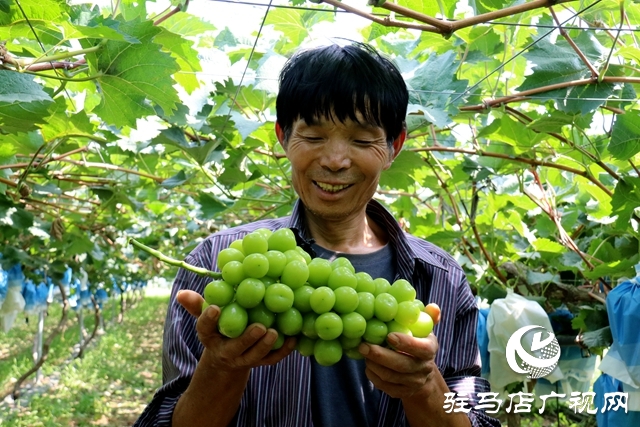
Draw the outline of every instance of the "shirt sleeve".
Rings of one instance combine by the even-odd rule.
[[[135,427],[170,426],[174,409],[181,395],[187,388],[189,384],[203,350],[203,346],[198,339],[196,329],[196,318],[188,313],[175,299],[179,290],[192,290],[202,294],[204,288],[210,279],[180,268],[173,285],[165,325],[163,340],[163,384],[156,392],[152,400],[134,425]],[[186,258],[184,262],[211,270],[215,261],[211,259],[212,250],[210,242],[206,242]]]
[[[479,400],[478,394],[490,392],[490,386],[488,381],[481,377],[481,370],[479,349],[477,341],[477,326],[478,310],[467,281],[463,278],[460,290],[460,296],[457,300],[459,304],[456,316],[453,342],[463,344],[457,347],[452,362],[442,374],[451,392],[460,396],[464,395],[468,399],[463,407],[471,408],[467,413],[473,427],[501,426],[499,420],[491,417],[483,410],[475,408]]]

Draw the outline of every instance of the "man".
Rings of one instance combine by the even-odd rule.
[[[480,411],[446,413],[444,406],[446,392],[469,393],[469,403],[477,402],[476,393],[490,390],[485,380],[480,378],[479,357],[475,333],[478,312],[463,271],[447,253],[427,242],[404,233],[389,212],[373,199],[381,174],[400,152],[406,137],[405,118],[408,101],[407,87],[395,66],[366,45],[356,44],[342,47],[336,45],[304,51],[292,57],[282,70],[277,105],[276,134],[290,161],[293,187],[300,198],[289,217],[255,222],[213,234],[188,256],[185,262],[212,270],[216,268],[216,254],[235,240],[258,228],[278,229],[286,226],[297,230],[303,239],[313,239],[316,254],[329,259],[338,255],[348,257],[357,270],[392,281],[401,277],[412,282],[422,302],[434,302],[442,308],[442,319],[428,338],[420,339],[401,334],[390,334],[388,339],[398,351],[362,343],[358,349],[365,360],[343,359],[334,366],[324,367],[294,351],[295,338],[288,338],[279,350],[270,351],[278,333],[259,324],[250,325],[241,337],[230,339],[221,336],[216,329],[220,308],[211,305],[201,315],[202,293],[207,280],[181,269],[177,275],[165,326],[163,369],[164,383],[136,425],[141,426],[358,426],[487,426],[500,424]]]

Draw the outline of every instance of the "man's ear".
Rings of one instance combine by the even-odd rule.
[[[286,146],[285,135],[285,134],[282,128],[279,123],[279,122],[276,121],[275,126],[275,130],[277,138],[280,144],[283,148],[284,149],[286,149],[285,144]]]
[[[394,160],[399,154],[405,142],[407,133],[406,128],[404,128],[399,135],[393,142],[389,158],[389,163],[385,166],[385,170],[389,168]]]

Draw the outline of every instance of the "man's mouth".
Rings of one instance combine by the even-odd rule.
[[[351,186],[351,184],[336,184],[338,185],[331,184],[315,181],[313,181],[313,183],[326,192],[335,193],[345,189]]]

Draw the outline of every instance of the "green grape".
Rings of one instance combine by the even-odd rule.
[[[414,337],[420,338],[424,338],[430,335],[432,331],[434,326],[433,320],[425,311],[421,311],[417,322],[416,322],[409,327],[412,332]]]
[[[309,338],[305,336],[298,337],[296,348],[301,355],[308,357],[313,356],[314,352],[314,348],[316,340]]]
[[[343,325],[342,320],[338,314],[331,312],[327,312],[322,314],[321,314],[316,318],[315,325],[316,331],[320,339],[326,340],[330,340],[338,338],[342,334],[343,330]]]
[[[372,293],[366,292],[358,292],[358,297],[359,301],[358,305],[355,310],[355,311],[363,316],[366,320],[371,319],[374,315],[374,309],[375,297]]]
[[[302,329],[303,319],[301,314],[296,308],[292,307],[287,310],[276,315],[276,320],[277,330],[282,333],[289,336],[293,336],[298,334]]]
[[[244,273],[246,277],[256,278],[260,278],[264,277],[267,273],[269,269],[269,263],[267,258],[265,255],[258,253],[251,253],[244,258],[243,265]]]
[[[337,267],[332,270],[328,280],[327,286],[334,290],[340,287],[346,286],[355,289],[357,288],[357,278],[354,273],[350,271],[347,267]]]
[[[350,313],[354,311],[358,306],[359,300],[358,294],[355,289],[346,286],[342,286],[334,290],[335,300],[333,310],[338,313],[343,314]]]
[[[236,286],[246,277],[244,272],[243,263],[238,261],[230,261],[223,267],[222,272],[222,277],[225,282],[234,287]]]
[[[309,284],[315,288],[322,286],[326,286],[330,275],[332,271],[331,262],[325,259],[319,258],[314,258],[308,265],[309,272],[309,276],[308,280]]]
[[[408,281],[403,279],[400,279],[395,281],[387,291],[389,294],[393,295],[397,302],[400,303],[404,301],[413,301],[416,296],[416,291],[413,287]]]
[[[408,327],[413,324],[418,320],[420,313],[419,306],[412,301],[403,301],[398,304],[398,309],[394,320],[403,325]]]
[[[293,250],[297,246],[295,236],[292,230],[287,228],[283,228],[274,231],[268,239],[268,250],[276,250],[284,253],[289,250]]]
[[[303,314],[311,311],[310,300],[311,295],[315,289],[308,285],[304,285],[294,290],[294,302],[293,306],[299,310]]]
[[[389,322],[396,316],[398,308],[398,304],[394,297],[390,294],[386,293],[382,293],[377,295],[374,302],[374,314],[376,318],[384,322]]]
[[[261,233],[252,232],[244,236],[242,240],[243,251],[245,255],[257,253],[262,254],[266,253],[268,250],[268,242]]]
[[[389,334],[394,333],[400,333],[412,336],[412,332],[411,331],[408,327],[401,324],[394,320],[387,322],[387,327],[388,331],[387,336],[387,344],[391,347],[389,348],[395,349],[395,346],[390,343],[388,339]]]
[[[218,322],[218,328],[220,333],[230,338],[235,338],[241,335],[246,328],[248,321],[248,315],[246,310],[237,303],[232,303],[222,308]]]
[[[206,302],[210,305],[216,305],[222,307],[230,303],[233,299],[234,295],[234,291],[233,287],[224,281],[214,281],[206,285],[203,295]]]
[[[264,228],[260,228],[253,231],[253,233],[257,233],[261,235],[266,239],[268,240],[272,234],[273,233],[270,229],[266,228],[262,227]]]
[[[419,310],[420,311],[424,311],[425,307],[424,303],[421,300],[417,299],[416,299],[412,302],[418,306]]]
[[[229,248],[235,249],[244,254],[244,250],[242,244],[242,239],[237,239],[230,243]]]
[[[365,332],[367,324],[367,320],[361,315],[355,312],[350,312],[352,313],[345,314],[341,316],[342,321],[343,325],[343,330],[342,335],[348,338],[360,338]]]
[[[364,335],[363,335],[362,339],[368,343],[379,345],[384,342],[386,338],[388,329],[386,324],[380,320],[373,318],[368,320]]]
[[[350,358],[356,360],[360,360],[364,359],[364,356],[359,352],[358,348],[351,348],[344,351],[345,355]]]
[[[355,269],[348,258],[344,257],[336,257],[331,263],[332,269],[337,269],[335,268],[343,267],[348,268],[351,272],[351,273],[355,274]]]
[[[246,256],[241,252],[236,249],[232,248],[225,248],[219,252],[216,261],[218,269],[221,271],[226,264],[231,261],[237,261],[242,262]]]
[[[330,366],[338,362],[342,357],[342,348],[338,340],[324,340],[320,339],[316,341],[314,348],[314,357],[317,363],[323,366]]]
[[[374,297],[382,293],[387,293],[389,289],[391,286],[388,280],[387,280],[383,278],[378,278],[374,279],[374,281],[375,286],[376,284],[376,289],[374,293]]]
[[[303,262],[306,266],[306,260],[297,250],[293,249],[292,250],[288,250],[284,252],[284,254],[287,260],[287,264],[293,261],[298,261]]]
[[[341,335],[339,339],[343,350],[353,349],[358,347],[362,341],[361,337],[351,338],[346,337],[343,333],[343,335]]]
[[[263,325],[267,328],[271,327],[275,321],[275,314],[269,310],[267,308],[263,301],[258,304],[258,305],[248,310],[248,323],[251,324],[255,323],[259,323]]]
[[[400,333],[412,336],[412,332],[411,332],[410,328],[394,320],[391,321],[386,323],[388,332],[387,335],[391,333]]]
[[[266,288],[265,295],[263,300],[267,309],[275,313],[280,313],[287,310],[293,306],[294,296],[293,290],[287,286],[281,283],[274,283]]]
[[[260,279],[266,287],[270,286],[272,284],[276,283],[276,280],[268,276],[265,276]]]
[[[261,280],[252,278],[245,278],[238,286],[236,290],[236,302],[246,309],[249,309],[255,307],[262,302],[266,289],[264,284]]]
[[[310,298],[310,305],[313,311],[320,314],[330,311],[333,307],[335,303],[335,294],[331,288],[323,286],[315,289]]]
[[[310,263],[312,259],[310,255],[301,247],[300,246],[296,246],[295,251],[296,249],[305,260],[306,264],[308,264]]]
[[[376,287],[374,283],[373,279],[368,273],[364,272],[359,272],[355,274],[357,281],[357,285],[356,290],[359,292],[368,292],[374,294]]]
[[[285,337],[284,334],[280,333],[279,332],[277,338],[272,347],[272,350],[276,350],[280,349],[283,345],[285,341]]]
[[[205,300],[203,300],[201,311],[201,313],[205,313],[203,312],[211,305]]]
[[[287,263],[287,259],[285,255],[281,252],[273,250],[269,250],[265,255],[268,261],[269,267],[266,276],[273,278],[277,278],[280,277]]]
[[[294,260],[288,263],[285,267],[280,278],[281,282],[287,285],[294,290],[304,285],[309,277],[309,272],[307,264],[303,261]]]
[[[318,316],[318,314],[312,312],[308,312],[310,313],[303,314],[303,325],[301,331],[302,334],[307,337],[313,339],[317,339],[318,335],[315,326],[315,322]]]

